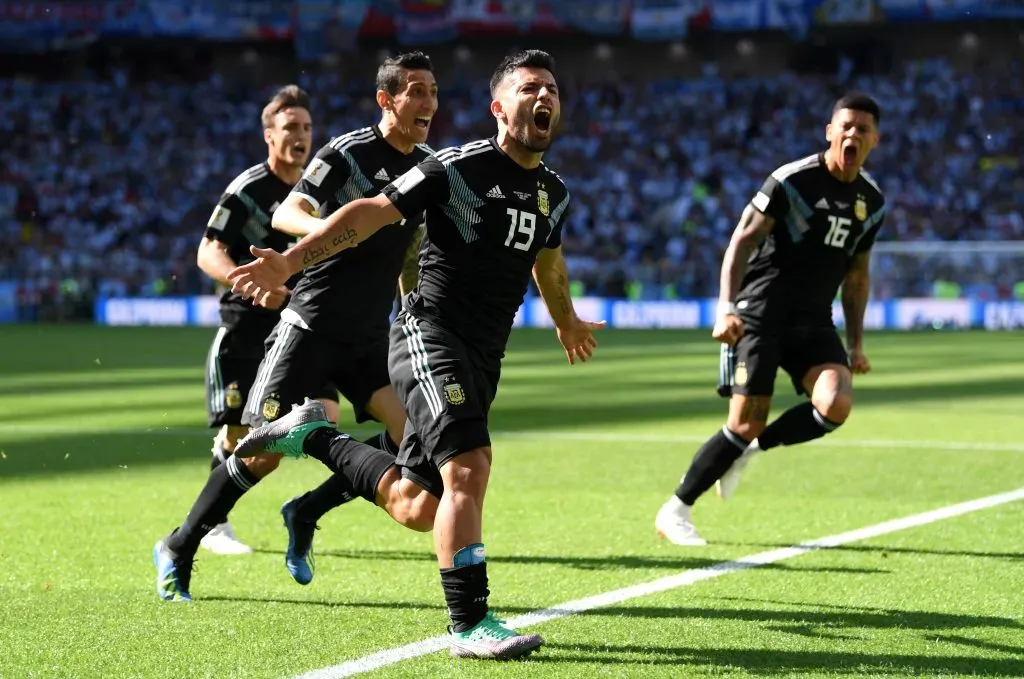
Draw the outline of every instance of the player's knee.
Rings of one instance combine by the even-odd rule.
[[[849,374],[841,370],[830,370],[822,373],[815,383],[811,396],[811,402],[817,412],[829,421],[836,424],[842,424],[847,420],[852,410],[853,401],[852,392],[852,380]]]
[[[464,452],[452,458],[440,468],[446,491],[458,494],[465,493],[481,497],[488,481],[491,463],[491,449],[488,445],[470,451]]]
[[[812,404],[818,413],[829,421],[836,424],[843,424],[848,418],[852,410],[853,403],[851,394],[833,390],[816,389],[812,398]]]
[[[279,465],[284,455],[277,453],[264,453],[253,457],[245,458],[242,461],[246,466],[256,477],[262,479],[274,471]]]

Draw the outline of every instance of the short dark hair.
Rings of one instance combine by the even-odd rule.
[[[490,87],[491,97],[495,95],[505,78],[520,68],[539,68],[546,69],[555,75],[555,60],[549,53],[539,50],[524,50],[505,57],[495,70],[490,81]]]
[[[272,95],[263,109],[263,113],[260,117],[264,130],[273,127],[273,117],[279,114],[286,109],[302,109],[309,110],[309,96],[306,91],[297,85],[286,85]]]
[[[401,90],[405,80],[403,71],[410,70],[424,70],[433,72],[433,66],[429,56],[421,51],[414,51],[387,58],[378,69],[376,79],[376,88],[393,96]]]
[[[880,109],[878,104],[873,98],[866,94],[857,92],[853,92],[845,95],[836,102],[833,109],[833,115],[843,109],[848,109],[868,113],[874,117],[876,126],[880,123]]]
[[[310,99],[308,93],[296,85],[290,84],[278,90],[264,108],[261,115],[261,120],[264,130],[273,127],[276,114],[286,109],[298,107],[310,110]]]

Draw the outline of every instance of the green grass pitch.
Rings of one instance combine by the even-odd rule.
[[[0,677],[190,677],[288,677],[444,633],[446,618],[429,536],[407,532],[361,499],[327,516],[317,537],[317,574],[310,587],[294,585],[284,568],[279,504],[326,477],[315,460],[289,461],[239,503],[232,517],[239,535],[257,550],[249,557],[217,557],[201,551],[189,606],[158,601],[150,555],[153,543],[181,520],[207,475],[211,433],[204,428],[203,362],[212,329],[0,326]],[[1024,335],[972,333],[871,334],[866,344],[876,371],[856,381],[855,410],[848,424],[820,444],[771,451],[750,468],[733,501],[706,496],[694,513],[708,548],[677,548],[655,537],[652,520],[701,442],[724,421],[725,404],[714,395],[718,350],[706,333],[607,331],[594,362],[569,368],[552,332],[515,332],[493,415],[495,458],[485,524],[493,608],[508,617],[678,573],[1024,486]],[[1024,502],[1015,502],[566,617],[535,627],[549,643],[528,661],[508,664],[458,663],[440,652],[373,671],[374,677],[871,677],[1024,676]],[[775,412],[797,402],[782,377]]]

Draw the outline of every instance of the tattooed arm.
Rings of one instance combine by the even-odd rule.
[[[565,327],[571,324],[577,318],[570,295],[568,270],[561,247],[542,249],[536,260],[533,270],[534,279],[553,321],[557,327]]]
[[[595,322],[580,319],[576,313],[571,299],[567,266],[560,246],[542,248],[533,268],[534,279],[556,327],[556,333],[565,351],[568,362],[573,366],[577,360],[585,362],[591,357],[598,343],[592,333],[605,327],[605,321]]]
[[[320,262],[347,248],[354,247],[371,236],[384,226],[401,221],[403,216],[387,197],[382,194],[371,198],[359,199],[348,203],[326,219],[320,228],[304,237],[295,245],[284,253],[290,272],[295,273]]]

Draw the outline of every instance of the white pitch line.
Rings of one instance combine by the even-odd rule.
[[[587,432],[529,430],[525,431],[492,431],[493,438],[512,438],[526,440],[557,440],[612,443],[621,442],[635,442],[677,444],[702,443],[707,440],[706,436],[680,434],[637,434],[625,432]],[[908,440],[851,439],[828,437],[809,442],[803,445],[839,448],[892,448],[1005,452],[1024,452],[1024,443]],[[72,425],[0,424],[0,434],[49,434],[53,435],[132,434],[159,436],[210,435],[210,431],[197,427],[137,427],[115,428],[86,425],[78,427]],[[372,434],[374,430],[359,427],[347,431],[353,435]]]
[[[790,547],[757,553],[704,568],[689,570],[648,582],[560,604],[553,607],[532,612],[509,620],[507,626],[520,629],[595,609],[683,587],[729,574],[793,558],[812,551],[831,548],[937,522],[981,510],[1024,499],[1024,487],[1015,490],[968,501],[838,534],[804,542]],[[448,648],[448,636],[438,636],[376,653],[360,658],[301,674],[295,679],[339,679],[371,671]]]

